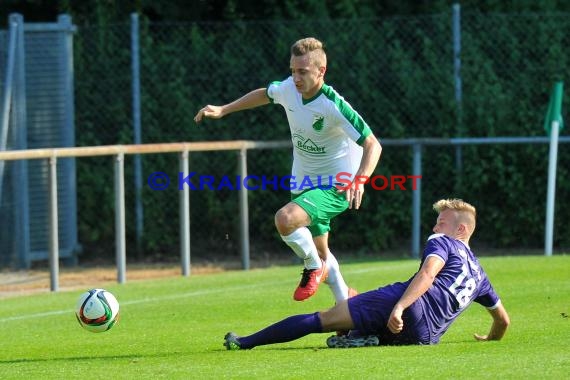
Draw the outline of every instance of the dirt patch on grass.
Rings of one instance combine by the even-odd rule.
[[[116,284],[118,280],[118,272],[114,263],[92,264],[74,267],[59,267],[58,283],[60,291],[85,289],[93,287],[103,287],[109,284]],[[50,292],[51,280],[48,264],[33,269],[18,271],[0,271],[0,299],[36,293]],[[162,278],[182,276],[182,269],[180,263],[146,263],[144,264],[127,264],[126,271],[126,281],[130,282]],[[217,273],[229,270],[240,270],[243,264],[239,261],[220,261],[212,262],[204,261],[191,264],[191,275],[200,275]],[[253,260],[250,264],[250,268],[259,268],[274,265],[288,265],[292,263],[291,258],[276,260]]]
[[[45,270],[25,270],[27,271],[8,272],[0,273],[0,299],[10,297],[43,292],[50,292],[51,282],[51,277],[49,271]],[[58,280],[59,290],[67,290],[82,289],[95,286],[102,287],[108,284],[117,282],[118,275],[115,267],[106,267],[60,269]],[[146,266],[148,267],[127,268],[127,280],[130,281],[176,276],[181,274],[180,267],[168,266]]]

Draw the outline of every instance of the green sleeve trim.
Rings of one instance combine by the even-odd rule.
[[[339,111],[360,134],[362,136],[356,141],[360,146],[364,141],[372,132],[369,126],[357,112],[351,107],[349,103],[342,98],[328,85],[324,84],[321,90],[324,95],[331,101],[335,104]]]
[[[367,126],[368,128],[364,130],[363,134],[362,135],[356,142],[358,145],[362,145],[365,139],[372,133],[371,129]]]

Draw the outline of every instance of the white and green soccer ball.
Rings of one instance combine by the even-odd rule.
[[[75,311],[78,322],[83,328],[91,332],[103,332],[110,329],[118,322],[119,316],[119,303],[113,294],[104,289],[92,289],[81,294],[77,302]]]

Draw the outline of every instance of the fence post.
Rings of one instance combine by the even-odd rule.
[[[180,209],[180,244],[181,254],[182,276],[189,276],[191,268],[190,263],[190,201],[189,197],[190,193],[189,187],[181,183],[182,189],[179,189]],[[189,156],[188,150],[184,150],[180,155],[180,165],[179,163],[180,172],[186,175],[189,173],[189,164],[188,160]]]
[[[62,112],[64,113],[64,121],[60,130],[62,134],[60,144],[66,147],[72,147],[76,145],[75,132],[74,66],[73,55],[73,33],[77,32],[73,24],[71,16],[67,14],[59,14],[57,20],[58,32],[61,43],[61,52],[60,65],[59,69],[64,73],[61,80],[65,95]],[[73,252],[78,245],[77,197],[76,186],[77,182],[76,177],[76,157],[70,157],[60,161],[59,169],[60,173],[65,173],[65,180],[61,182],[60,188],[63,196],[67,198],[63,205],[62,231],[67,231],[63,234],[62,246],[62,253],[66,259],[68,264],[77,264],[77,252]],[[65,253],[67,249],[73,249],[69,254]],[[71,212],[66,212],[68,204]],[[72,238],[65,238],[66,234]]]
[[[240,239],[241,247],[242,265],[244,270],[249,270],[250,266],[249,227],[248,204],[248,191],[246,186],[242,186],[242,190],[238,192],[239,196],[240,222]],[[247,150],[243,147],[238,154],[238,166],[241,180],[245,181],[247,174]]]
[[[16,48],[18,25],[16,22],[11,20],[9,24],[9,34],[8,57],[6,69],[6,75],[3,92],[4,95],[2,109],[2,123],[0,126],[0,150],[6,150],[9,125],[9,118],[11,105],[14,74],[16,53]],[[5,162],[0,160],[0,200],[1,202],[3,183]]]
[[[545,126],[550,136],[550,143],[548,167],[547,192],[546,218],[545,227],[545,256],[552,256],[553,246],[554,224],[555,202],[556,173],[557,165],[557,158],[559,135],[559,130],[562,121],[561,110],[563,91],[563,82],[557,82],[554,86],[550,100],[547,115],[545,122]]]
[[[114,182],[115,190],[115,222],[116,244],[116,260],[118,276],[118,283],[126,283],[126,242],[125,219],[124,183],[124,153],[120,153],[115,156],[115,178]]]
[[[453,45],[454,74],[455,92],[455,98],[457,110],[457,129],[456,131],[457,137],[462,137],[464,133],[463,128],[462,97],[461,59],[461,4],[453,4],[452,9],[452,23]],[[455,182],[456,190],[460,190],[462,186],[462,146],[458,144],[455,148],[456,158],[455,156],[457,174],[455,177]]]
[[[557,169],[557,155],[559,128],[559,121],[553,121],[552,123],[548,167],[547,192],[546,217],[545,230],[545,256],[552,256],[553,250],[554,220],[555,202],[556,167]]]
[[[421,216],[421,177],[417,182],[417,186],[415,191],[412,191],[413,196],[412,205],[412,258],[418,258],[420,254]],[[422,176],[422,145],[416,142],[413,146],[413,167],[412,171],[414,176]]]
[[[131,13],[131,58],[132,80],[132,110],[133,124],[134,144],[141,144],[141,112],[140,89],[140,57],[139,34],[139,19],[137,13]],[[139,258],[142,252],[142,237],[144,229],[144,223],[142,199],[142,168],[141,157],[138,153],[134,158],[135,201],[136,235],[136,251]]]
[[[55,155],[49,158],[49,238],[49,255],[50,277],[50,291],[58,291],[59,286],[58,282],[59,274],[59,246],[58,223],[58,207],[57,184],[57,159]]]
[[[26,149],[28,143],[26,87],[25,57],[24,20],[23,15],[15,13],[10,15],[9,20],[18,24],[16,41],[15,60],[11,108],[12,121],[11,128],[14,128],[13,133],[13,144],[12,149]],[[13,170],[15,180],[12,180],[12,186],[15,204],[20,206],[14,208],[14,225],[16,233],[18,237],[16,250],[18,258],[18,266],[21,268],[30,268],[31,260],[30,222],[28,160],[14,161]]]

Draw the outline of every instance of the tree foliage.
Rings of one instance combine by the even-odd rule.
[[[79,30],[74,39],[77,145],[123,144],[132,142],[128,14],[136,9],[141,15],[141,67],[144,143],[242,139],[285,140],[289,135],[284,114],[271,106],[237,114],[197,127],[192,124],[194,113],[206,103],[220,104],[288,75],[289,45],[300,36],[314,35],[326,42],[329,59],[327,81],[357,109],[381,139],[423,137],[544,136],[541,126],[552,82],[569,76],[568,55],[570,28],[565,12],[566,1],[530,2],[466,1],[462,3],[462,60],[463,100],[460,108],[455,100],[450,22],[450,2],[440,1],[405,2],[395,1],[209,1],[160,3],[142,0],[132,3],[119,1],[59,2],[56,9],[47,7],[47,1],[17,2],[22,12],[34,5],[44,13],[70,12]],[[547,146],[468,146],[461,149],[464,167],[458,167],[454,147],[423,147],[422,233],[429,233],[434,215],[427,206],[440,197],[459,196],[479,206],[478,241],[491,247],[538,247],[541,243],[545,194]],[[403,247],[409,243],[411,192],[367,191],[362,211],[349,211],[333,223],[335,248],[352,250],[355,241],[372,251]],[[81,243],[111,245],[115,238],[112,224],[93,221],[112,221],[113,203],[109,163],[101,158],[78,162],[80,224]],[[237,254],[239,245],[234,237],[238,234],[237,199],[234,193],[221,191],[192,193],[192,204],[194,237],[200,228],[209,227],[191,244]],[[158,192],[143,188],[145,215],[145,249],[150,252],[173,251],[178,239],[176,191]],[[287,201],[287,192],[250,192],[250,232],[260,243],[274,244],[277,238],[271,214]],[[249,152],[249,171],[258,175],[289,174],[290,151]],[[235,152],[212,155],[205,153],[191,154],[191,166],[201,173],[224,175],[237,172]],[[376,175],[408,174],[411,170],[411,149],[386,145]],[[154,155],[143,158],[144,167],[152,171],[165,170],[176,173],[179,163],[175,155]],[[561,222],[570,214],[570,206],[560,202],[557,206],[556,245],[570,245],[569,225]],[[564,199],[570,190],[568,152],[560,149],[557,197]],[[133,220],[133,196],[128,194],[128,220]],[[129,223],[129,236],[133,237],[133,223]]]
[[[83,1],[61,0],[2,0],[0,11],[0,25],[5,25],[8,13],[22,13],[29,22],[52,21],[61,13],[70,14],[78,25],[91,25],[103,22],[115,23],[124,21],[131,13],[135,12],[154,22],[193,21],[276,20],[301,20],[332,19],[434,14],[448,11],[452,4],[459,3],[464,11],[516,13],[523,12],[539,12],[570,11],[570,2],[562,0],[547,0],[543,1],[527,0],[512,1],[488,0],[464,0],[460,1],[438,0],[405,1],[395,0],[256,0],[201,0],[179,1],[169,0],[165,1],[145,0],[95,0]]]

